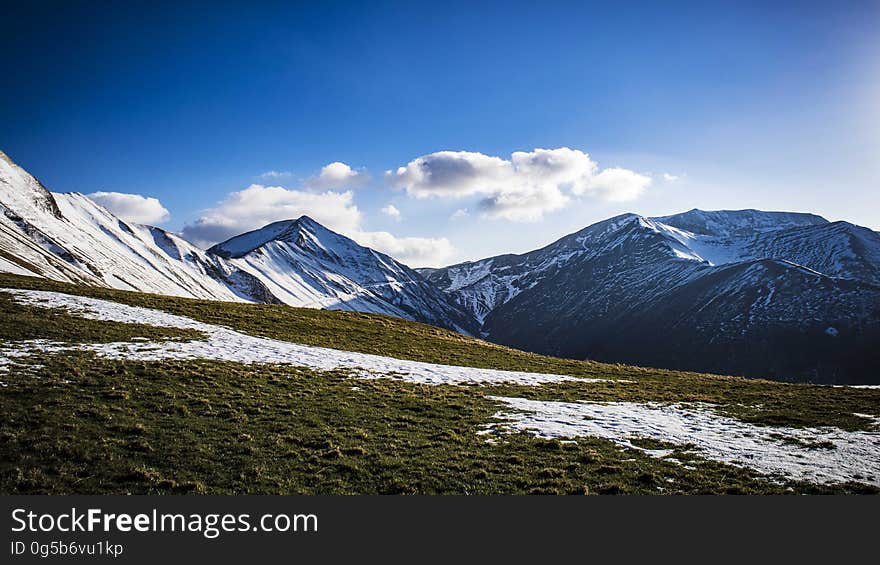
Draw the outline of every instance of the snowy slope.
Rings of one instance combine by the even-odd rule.
[[[388,256],[357,244],[352,240],[328,229],[306,216],[294,220],[280,221],[238,236],[211,248],[208,252],[225,259],[232,265],[260,279],[281,301],[294,306],[349,310],[383,314],[421,321],[467,333],[473,332],[475,327],[473,319],[454,305],[448,297],[431,286],[416,272]]]
[[[686,445],[707,458],[754,469],[764,474],[822,483],[856,481],[880,486],[880,431],[853,432],[832,428],[782,428],[752,424],[716,414],[710,405],[673,405],[657,403],[610,402],[557,402],[505,397],[491,397],[505,404],[505,409],[494,415],[499,422],[487,424],[485,434],[525,432],[544,438],[559,438],[600,437],[656,457],[669,457],[674,451],[645,449],[633,443],[633,438],[648,438],[674,445]],[[813,445],[833,445],[832,449],[816,449]],[[779,438],[789,438],[787,443]]]
[[[174,235],[159,228],[124,222],[82,194],[52,194],[4,154],[0,155],[0,253],[23,270],[60,281],[101,285],[115,288],[189,297],[223,300],[255,300],[267,297],[259,282]]]
[[[845,222],[829,222],[819,216],[784,212],[762,212],[754,210],[710,212],[692,210],[686,213],[653,219],[659,224],[663,224],[669,233],[701,257],[714,265],[766,258],[781,259],[805,266],[831,276],[880,283],[880,234],[868,229]]]

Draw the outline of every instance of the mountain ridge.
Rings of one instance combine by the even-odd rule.
[[[345,309],[398,316],[469,333],[475,329],[470,317],[408,267],[325,228],[309,218],[280,222],[248,233],[263,233],[263,241],[236,257],[222,252],[224,243],[207,251],[162,228],[124,221],[80,192],[53,193],[3,153],[0,167],[0,271],[51,278],[58,281],[213,300],[287,304],[295,306]],[[309,228],[299,235],[311,238],[311,247],[294,252],[293,248],[279,243],[273,229],[277,227]],[[329,256],[328,249],[347,250],[346,261]],[[285,273],[270,269],[274,260]],[[352,265],[369,268],[360,274]],[[334,242],[325,247],[320,238]]]

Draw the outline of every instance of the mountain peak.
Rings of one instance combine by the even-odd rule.
[[[4,152],[0,150],[0,201],[26,219],[32,219],[46,212],[61,220],[62,215],[57,203],[51,193],[43,186],[41,182],[18,165]]]
[[[307,215],[303,215],[294,221],[297,223],[305,227],[318,227],[323,229],[327,229],[324,226],[309,216]]]
[[[266,225],[261,228],[244,233],[217,244],[208,249],[208,253],[226,258],[239,258],[272,241],[283,238],[283,234],[290,233],[291,229],[296,227],[296,220],[283,220]]]
[[[648,219],[640,215],[634,213],[628,212],[592,224],[580,230],[562,238],[562,240],[569,238],[574,238],[585,235],[590,234],[609,233],[617,231],[626,226],[639,223],[643,223]]]
[[[226,258],[238,258],[248,254],[272,242],[283,242],[297,245],[304,248],[310,241],[341,239],[349,240],[343,236],[332,231],[310,217],[303,215],[296,219],[281,220],[233,237],[212,247],[208,251],[213,254]]]

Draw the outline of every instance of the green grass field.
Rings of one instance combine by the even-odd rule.
[[[184,299],[65,284],[0,274],[0,287],[52,290],[158,309],[262,337],[435,363],[608,378],[603,382],[567,382],[549,385],[426,386],[389,379],[357,380],[343,372],[318,372],[290,366],[250,365],[208,361],[116,361],[80,351],[36,354],[19,360],[23,365],[0,375],[0,489],[1,493],[265,493],[269,494],[438,493],[475,494],[508,493],[866,493],[877,489],[856,483],[823,486],[768,478],[750,470],[700,458],[686,449],[675,449],[677,462],[655,458],[601,439],[579,438],[576,443],[542,440],[519,432],[492,444],[476,433],[500,408],[490,395],[550,400],[705,402],[721,413],[755,424],[793,427],[834,426],[847,430],[870,430],[871,420],[854,414],[880,414],[880,390],[810,386],[550,358],[501,347],[433,327],[382,316]],[[130,324],[89,321],[58,310],[19,305],[0,292],[0,342],[36,339],[80,343],[151,339],[199,339],[199,332]]]

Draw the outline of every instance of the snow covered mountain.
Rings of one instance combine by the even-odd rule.
[[[764,258],[778,258],[787,260],[833,277],[864,281],[880,284],[880,233],[842,221],[830,222],[816,215],[781,212],[761,212],[753,210],[708,212],[692,210],[685,213],[655,219],[658,223],[676,229],[672,235],[713,265]]]
[[[845,222],[830,222],[816,215],[752,210],[708,212],[696,210],[656,219],[627,214],[595,224],[535,251],[521,255],[505,255],[423,272],[428,279],[458,301],[480,321],[482,335],[492,341],[547,354],[677,368],[793,379],[842,382],[875,380],[880,361],[880,281],[880,234]]]
[[[0,152],[0,271],[43,276],[56,280],[180,296],[222,300],[264,301],[271,298],[258,280],[197,248],[176,235],[158,228],[123,221],[80,193],[52,194],[42,184]]]
[[[235,237],[208,250],[210,254],[224,258],[231,265],[264,282],[274,296],[289,305],[329,309],[340,309],[383,314],[422,321],[467,333],[475,332],[476,325],[470,316],[452,303],[446,295],[436,289],[415,271],[386,255],[358,244],[352,240],[328,229],[306,215],[298,219],[281,221]]]
[[[60,281],[204,299],[274,303],[317,308],[342,309],[386,314],[421,321],[464,332],[473,332],[477,328],[470,315],[459,309],[447,296],[428,284],[420,275],[387,256],[361,246],[307,218],[280,222],[235,238],[205,252],[175,234],[159,228],[124,221],[80,193],[51,193],[36,179],[0,151],[0,272],[41,276]]]

